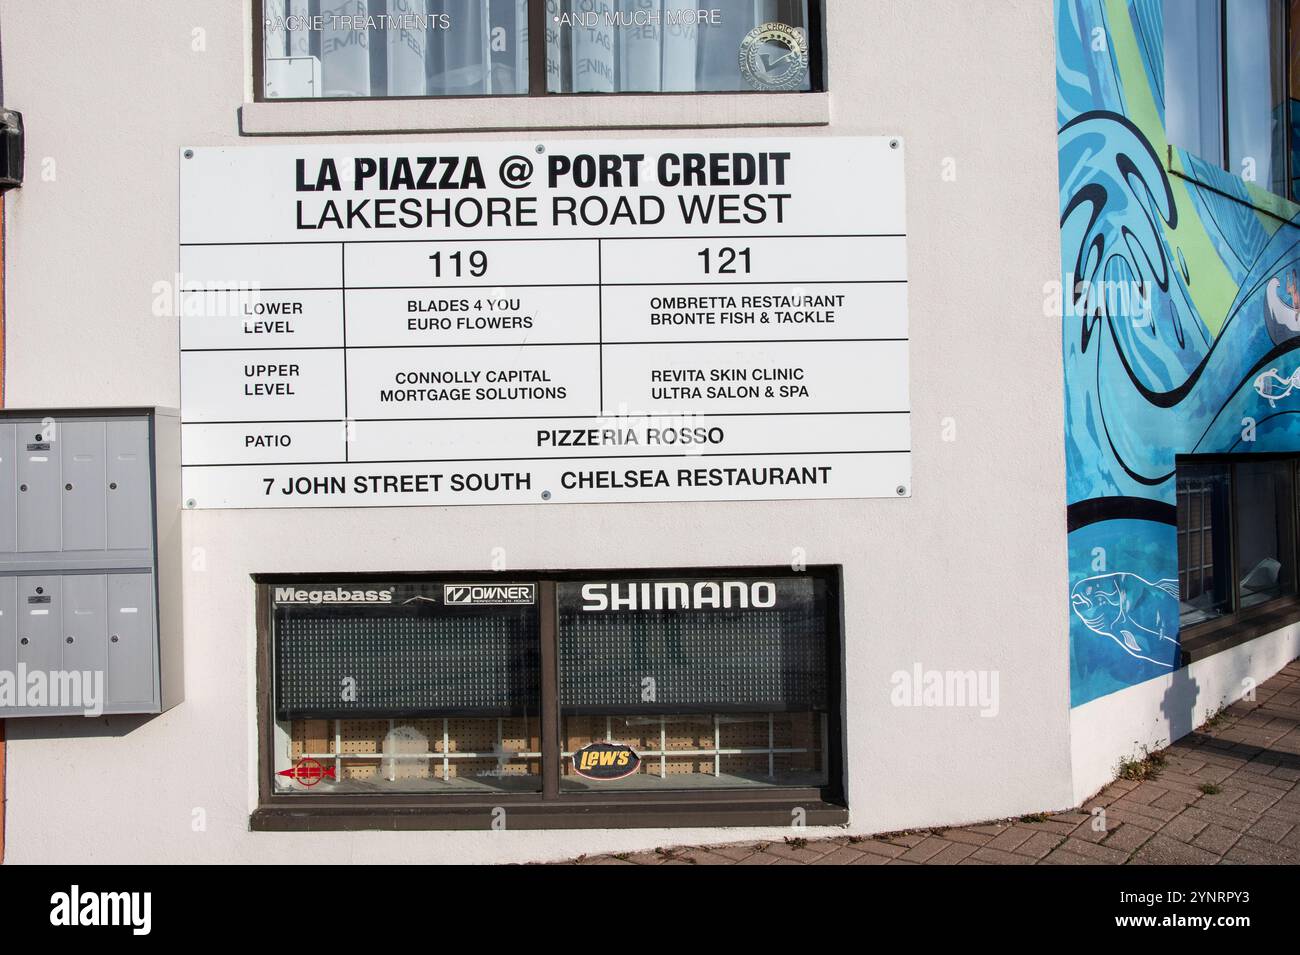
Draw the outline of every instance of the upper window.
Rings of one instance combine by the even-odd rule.
[[[525,94],[528,89],[527,0],[270,0],[262,0],[263,52],[262,92],[266,99],[495,95]]]
[[[1290,187],[1292,83],[1288,59],[1296,55],[1296,43],[1291,30],[1292,14],[1300,10],[1299,0],[1164,0],[1164,44],[1166,127],[1169,142],[1281,196],[1294,195]]]
[[[258,99],[363,98],[593,93],[811,91],[820,67],[820,0],[395,0],[260,0]]]
[[[1180,623],[1184,628],[1214,620],[1228,620],[1293,597],[1297,594],[1296,463],[1291,459],[1251,459],[1228,461],[1179,461],[1177,469],[1177,523],[1179,571]]]

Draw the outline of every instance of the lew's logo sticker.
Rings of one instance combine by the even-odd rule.
[[[574,770],[579,775],[592,780],[614,780],[623,778],[636,772],[641,759],[629,745],[611,742],[594,742],[576,751],[572,757]]]
[[[533,584],[484,585],[480,584],[448,584],[443,587],[444,603],[448,605],[504,605],[533,604],[535,600],[535,589]]]

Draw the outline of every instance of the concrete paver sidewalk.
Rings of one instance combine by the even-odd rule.
[[[570,864],[775,864],[963,864],[1300,864],[1300,661],[1295,661],[1256,689],[1256,701],[1235,703],[1197,730],[1147,760],[1127,766],[1128,772],[1074,811],[964,827],[861,836],[657,849],[653,851],[572,859]]]

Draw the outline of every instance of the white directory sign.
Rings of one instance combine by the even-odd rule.
[[[779,139],[729,138],[188,148],[181,154],[180,291],[184,499],[198,508],[738,500],[899,496],[911,490],[904,171],[902,143],[890,138],[815,137]]]

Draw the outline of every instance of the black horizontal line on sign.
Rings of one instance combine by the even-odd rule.
[[[229,295],[244,292],[287,292],[399,290],[433,290],[438,291],[519,288],[612,288],[653,286],[668,289],[683,287],[705,287],[743,285],[806,286],[864,284],[908,284],[908,279],[874,279],[870,280],[827,279],[823,280],[754,280],[748,281],[667,283],[659,282],[616,282],[489,284],[465,286],[420,285],[366,286],[355,285],[305,288],[297,287],[213,288],[181,288],[181,294],[191,293]],[[228,316],[239,319],[244,316]]]
[[[182,466],[191,468],[206,467],[301,467],[384,464],[441,464],[525,461],[582,461],[592,463],[613,460],[695,459],[729,457],[768,457],[797,456],[812,457],[861,454],[911,454],[909,449],[877,449],[851,451],[733,452],[627,455],[521,456],[478,458],[460,458],[352,459],[348,461],[265,462],[261,463],[230,462],[203,464],[186,464]]]
[[[907,238],[907,233],[858,234],[736,235],[619,236],[565,237],[536,236],[523,238],[492,237],[488,238],[418,238],[396,239],[342,239],[181,242],[180,247],[276,246],[285,245],[321,245],[439,243],[517,242],[585,242],[663,240],[698,240],[703,241],[732,240],[809,239]]]
[[[910,410],[865,410],[861,411],[849,411],[718,413],[669,412],[657,413],[642,412],[621,414],[573,415],[551,415],[531,416],[521,415],[444,417],[351,418],[346,420],[356,423],[369,422],[419,422],[512,420],[529,421],[533,420],[552,421],[618,419],[633,420],[651,418],[672,418],[779,417],[833,415],[910,414]],[[272,419],[204,421],[182,421],[182,425],[263,425],[313,423],[341,423],[345,420],[339,416],[321,419]]]
[[[850,284],[906,284],[908,280],[904,279],[874,279],[866,280],[832,279],[810,280],[799,279],[785,280],[758,280],[672,283],[656,282],[623,282],[601,281],[598,287],[605,288],[640,287],[650,286],[668,289],[684,286],[705,287],[747,285],[782,285],[811,286],[821,284],[843,285]],[[347,291],[356,287],[349,286]]]
[[[221,347],[201,348],[182,348],[181,353],[284,351],[307,351],[376,350],[406,348],[507,348],[516,350],[526,347],[598,347],[664,345],[740,344],[835,343],[874,342],[907,342],[907,338],[882,337],[878,338],[808,339],[759,339],[715,340],[616,341],[566,342],[481,343],[423,344],[361,345],[356,344],[308,346],[291,345],[226,348]]]

